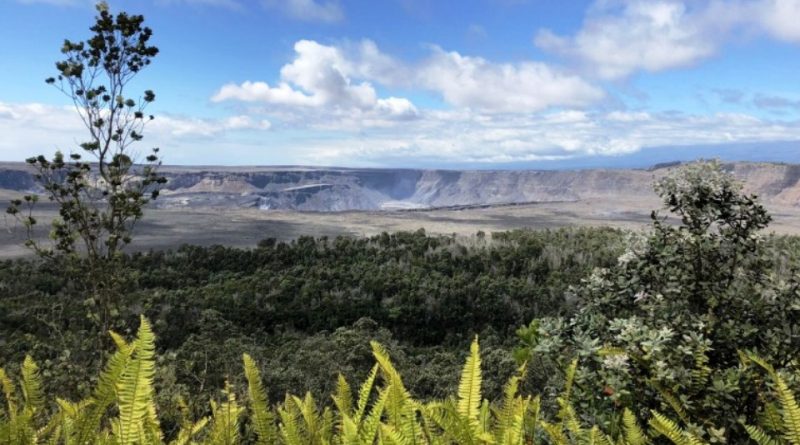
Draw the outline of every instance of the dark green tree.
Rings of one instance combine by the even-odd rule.
[[[25,244],[41,257],[56,261],[69,270],[76,266],[79,280],[87,284],[101,312],[98,316],[104,327],[108,326],[114,282],[120,277],[115,265],[125,246],[131,242],[133,229],[148,202],[158,196],[159,188],[167,180],[157,172],[160,165],[157,147],[143,159],[137,159],[131,144],[142,140],[144,127],[154,116],[145,114],[147,106],[155,100],[155,94],[149,90],[136,97],[129,95],[127,87],[133,78],[145,68],[158,53],[158,48],[150,44],[152,30],[142,25],[145,17],[122,12],[114,16],[105,2],[99,2],[91,38],[78,42],[65,40],[61,50],[65,58],[56,63],[57,75],[46,80],[71,99],[88,133],[87,140],[80,144],[80,149],[66,156],[59,151],[50,159],[43,155],[26,159],[46,197],[58,205],[58,216],[53,220],[50,235],[52,243],[44,243],[36,239],[34,229],[38,223],[32,212],[39,195],[31,194],[11,202],[7,212],[17,218],[27,233]]]
[[[695,422],[686,426],[710,441],[736,441],[747,437],[738,417],[754,418],[759,403],[752,388],[758,386],[752,371],[741,366],[740,351],[752,351],[790,372],[795,372],[800,354],[800,331],[796,321],[800,315],[800,275],[779,276],[775,255],[768,250],[764,231],[771,219],[763,206],[715,162],[699,162],[680,168],[658,182],[655,188],[678,221],[669,221],[653,213],[653,229],[648,235],[631,239],[629,249],[612,268],[597,270],[572,292],[578,301],[578,312],[572,317],[540,319],[518,332],[524,346],[517,352],[521,359],[553,360],[554,366],[564,368],[573,358],[580,358],[581,367],[577,381],[578,408],[608,425],[614,424],[614,407],[631,406],[644,416],[653,408]]]

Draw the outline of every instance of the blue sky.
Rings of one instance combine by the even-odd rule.
[[[800,139],[800,0],[605,0],[583,1],[529,0],[119,0],[110,2],[112,9],[144,14],[162,53],[129,87],[134,90],[154,89],[158,98],[151,111],[158,117],[146,130],[141,152],[151,145],[161,146],[168,164],[305,164],[359,166],[494,167],[586,164],[608,166],[712,153],[727,157],[800,162],[800,143],[796,154],[786,143]],[[80,121],[65,96],[45,84],[64,38],[88,38],[94,12],[91,0],[0,0],[0,55],[4,61],[0,76],[0,160],[20,160],[33,153],[73,150],[82,135]]]

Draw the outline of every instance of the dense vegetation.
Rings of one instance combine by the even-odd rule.
[[[306,393],[326,406],[327,395],[337,392],[339,373],[349,381],[369,379],[372,360],[371,342],[378,341],[394,356],[410,395],[424,401],[443,399],[459,386],[455,378],[465,346],[479,332],[485,349],[483,396],[498,401],[508,397],[503,386],[525,362],[528,370],[515,383],[523,393],[541,396],[537,405],[545,416],[560,416],[563,425],[618,437],[625,431],[625,412],[666,435],[668,428],[675,434],[711,443],[740,443],[756,432],[764,437],[782,431],[780,404],[797,388],[799,339],[797,321],[800,308],[800,239],[762,234],[770,219],[763,207],[714,163],[700,163],[680,169],[659,184],[658,191],[678,220],[671,224],[654,212],[652,232],[644,234],[605,229],[509,232],[464,239],[415,233],[385,234],[371,238],[299,239],[289,244],[266,240],[252,250],[186,247],[173,252],[154,252],[118,258],[118,281],[130,289],[111,310],[113,327],[127,335],[141,313],[148,317],[160,341],[151,348],[158,366],[153,377],[160,426],[170,438],[178,433],[186,415],[196,419],[208,413],[207,399],[221,388],[245,388],[238,359],[245,353],[261,363],[269,400],[281,400],[286,393]],[[113,346],[100,334],[102,325],[72,271],[57,262],[7,261],[0,266],[2,357],[9,374],[32,374],[29,355],[37,358],[46,391],[55,390],[73,400],[90,395],[106,351]],[[555,397],[566,384],[571,403]],[[554,430],[545,432],[558,443]]]
[[[168,432],[170,444],[235,444],[242,443],[302,445],[350,444],[484,444],[515,445],[548,441],[554,444],[640,445],[669,442],[679,445],[700,445],[708,442],[658,411],[651,411],[646,431],[631,409],[623,408],[616,429],[609,434],[597,425],[588,425],[577,413],[573,404],[578,360],[573,360],[566,372],[564,388],[557,400],[559,409],[552,415],[542,409],[542,398],[519,395],[519,384],[526,372],[524,364],[505,384],[502,399],[494,403],[482,397],[483,371],[477,338],[462,368],[457,395],[428,402],[413,400],[385,349],[378,342],[370,342],[376,363],[355,394],[346,378],[339,374],[332,407],[320,407],[311,393],[301,397],[287,394],[284,402],[273,408],[269,403],[258,366],[249,355],[243,354],[243,366],[246,379],[245,403],[240,402],[230,383],[226,384],[220,401],[211,400],[209,414],[196,418],[179,398],[180,418],[174,430]],[[6,403],[0,409],[0,443],[31,444],[35,443],[153,445],[165,443],[165,434],[154,397],[155,339],[149,322],[143,317],[136,338],[129,342],[115,332],[111,334],[117,349],[108,361],[91,396],[74,403],[58,398],[56,414],[48,416],[38,365],[28,356],[23,362],[20,381],[21,397],[17,396],[17,387],[0,367],[0,384]],[[773,390],[761,393],[751,388],[763,400],[774,398],[775,402],[763,402],[764,409],[773,411],[757,420],[742,422],[749,438],[759,444],[800,444],[800,407],[784,379],[773,367],[754,355],[742,355],[742,367],[758,368],[774,386]]]
[[[407,384],[417,397],[439,396],[451,391],[456,381],[439,377],[454,374],[461,360],[461,353],[475,333],[482,333],[484,346],[494,346],[487,360],[500,376],[487,380],[488,394],[498,395],[504,380],[517,367],[509,351],[516,340],[514,329],[534,318],[570,312],[564,292],[597,267],[611,267],[623,250],[624,233],[610,228],[548,231],[518,231],[460,240],[450,237],[426,235],[423,231],[380,235],[371,238],[301,239],[291,243],[264,242],[253,250],[185,246],[173,252],[155,252],[125,257],[123,272],[129,291],[120,299],[113,328],[127,333],[141,312],[149,317],[159,338],[157,349],[164,363],[164,385],[173,383],[187,394],[222,386],[226,375],[238,375],[238,357],[245,351],[269,366],[266,370],[271,397],[308,390],[323,398],[330,392],[338,371],[356,380],[364,377],[370,366],[369,340],[377,339],[392,351],[407,376]],[[27,353],[38,358],[52,388],[71,388],[76,396],[85,394],[102,358],[98,352],[111,346],[100,341],[99,323],[74,278],[61,272],[56,265],[34,261],[7,261],[0,264],[0,363],[19,363]]]
[[[765,208],[714,162],[699,162],[676,170],[655,186],[674,219],[653,215],[651,232],[638,234],[603,228],[480,234],[468,239],[412,233],[383,234],[372,238],[302,238],[287,244],[267,239],[251,250],[186,246],[174,251],[127,255],[122,252],[147,203],[158,196],[157,149],[147,159],[147,167],[136,167],[127,147],[142,138],[145,105],[155,99],[147,90],[141,104],[122,95],[122,87],[158,53],[140,16],[112,15],[101,1],[91,40],[65,43],[57,77],[48,80],[74,99],[93,138],[80,146],[98,162],[85,162],[80,154],[29,159],[48,198],[59,206],[59,217],[52,222],[51,248],[27,241],[39,259],[0,262],[0,444],[145,444],[174,443],[395,444],[550,443],[555,444],[744,443],[800,445],[800,408],[795,398],[800,382],[800,238],[764,235],[771,218]],[[30,233],[37,220],[31,214],[38,195],[12,201],[8,211]],[[455,377],[469,341],[473,342],[458,382]],[[92,84],[101,70],[109,76],[110,86]],[[347,381],[365,381],[355,396]],[[480,357],[476,333],[487,352]]]

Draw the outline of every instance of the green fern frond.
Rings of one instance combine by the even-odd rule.
[[[193,439],[201,433],[209,423],[209,417],[203,417],[198,421],[186,427],[181,428],[175,440],[169,443],[172,445],[187,445],[191,444]]]
[[[370,395],[372,392],[379,368],[379,364],[375,364],[371,370],[366,380],[364,381],[359,390],[359,395],[354,420],[356,423],[360,423],[369,402]]]
[[[640,427],[637,421],[636,417],[631,410],[625,407],[622,417],[625,443],[628,445],[645,445],[647,442],[647,436]]]
[[[332,397],[335,405],[339,411],[341,413],[348,416],[352,415],[353,409],[353,400],[352,389],[343,375],[339,374],[337,378],[337,383],[336,392]]]
[[[481,392],[482,377],[481,372],[481,362],[479,350],[478,337],[472,343],[470,349],[470,353],[463,368],[458,389],[458,397],[457,412],[468,420],[474,427],[478,427],[478,418],[482,399]]]
[[[142,316],[140,320],[140,326],[138,334],[133,346],[133,358],[123,373],[117,385],[119,412],[116,428],[116,437],[121,445],[139,444],[145,441],[145,427],[150,418],[154,416],[155,408],[153,397],[153,382],[155,370],[154,354],[155,355],[154,335],[148,321]]]
[[[572,389],[577,372],[578,364],[578,360],[576,357],[570,364],[567,369],[565,376],[565,388],[562,396],[565,402],[569,403],[571,399]]]
[[[782,377],[776,373],[773,373],[773,377],[779,402],[782,409],[782,415],[784,426],[784,437],[791,445],[800,445],[800,408],[792,392]]]
[[[307,441],[301,436],[299,418],[300,420],[300,412],[289,396],[288,395],[283,405],[278,408],[278,413],[281,420],[279,427],[280,435],[285,445],[306,445]]]
[[[759,415],[758,421],[761,427],[771,432],[781,431],[783,422],[782,420],[780,411],[777,405],[774,401],[762,401],[763,410]]]
[[[381,424],[380,427],[380,433],[379,442],[386,445],[410,445],[415,443],[404,437],[395,429],[391,425]]]
[[[217,404],[212,401],[212,413],[210,439],[214,445],[238,445],[239,439],[239,419],[243,413],[244,409],[238,405],[235,393],[230,384],[226,382],[224,393],[226,397],[224,402]]]
[[[781,442],[770,435],[761,428],[756,426],[748,425],[743,425],[749,436],[756,444],[761,445],[781,445]]]
[[[541,421],[540,425],[550,439],[550,442],[554,445],[569,445],[569,442],[561,427],[559,425],[551,423],[545,421]]]
[[[755,363],[765,369],[773,381],[778,402],[781,405],[783,429],[782,433],[786,441],[793,445],[800,445],[800,406],[785,381],[775,370],[772,366],[762,359],[752,354],[747,357]]]
[[[683,430],[673,421],[660,413],[654,411],[648,424],[656,431],[671,441],[676,445],[704,445],[704,442],[691,433]]]
[[[0,368],[0,382],[6,402],[6,406],[7,414],[12,421],[13,421],[17,413],[16,401],[14,384],[8,376],[3,368]]]
[[[30,356],[26,355],[22,365],[21,371],[22,377],[21,386],[25,403],[25,409],[34,414],[42,409],[44,405],[44,397],[42,389],[42,385],[38,367]]]
[[[277,439],[277,433],[273,416],[267,400],[266,392],[263,385],[260,372],[256,363],[248,354],[244,354],[243,357],[245,376],[248,383],[248,393],[252,422],[257,435],[257,443],[260,445],[268,445],[274,443]]]
[[[712,369],[708,366],[709,358],[704,350],[696,350],[694,354],[695,367],[691,370],[691,389],[696,392],[700,390],[706,386],[709,376],[711,375]]]
[[[389,355],[383,346],[377,342],[372,341],[370,342],[373,352],[373,354],[381,370],[388,381],[401,380],[399,373],[391,362]]]
[[[381,420],[388,395],[387,390],[379,390],[377,398],[371,409],[364,419],[360,433],[359,432],[360,443],[365,444],[373,444],[381,423]]]
[[[651,385],[659,394],[666,403],[679,418],[685,423],[689,423],[689,417],[681,401],[677,397],[655,380],[648,381]]]
[[[104,370],[100,375],[98,383],[91,398],[87,402],[87,406],[80,416],[76,418],[73,431],[72,442],[78,444],[88,444],[96,435],[101,423],[102,419],[108,408],[117,399],[117,387],[132,357],[133,347],[129,345],[117,333],[109,332],[118,348],[109,359]]]

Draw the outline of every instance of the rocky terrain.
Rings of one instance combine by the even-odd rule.
[[[621,197],[631,199],[652,197],[652,182],[667,172],[674,164],[647,169],[525,170],[463,170],[361,169],[293,167],[163,167],[169,181],[156,205],[161,208],[173,209],[207,207],[227,207],[324,212],[363,210],[399,210],[528,203],[573,202]],[[725,166],[744,182],[748,190],[757,194],[768,203],[784,206],[800,206],[800,164],[732,163]],[[35,191],[35,184],[24,164],[0,163],[0,189],[19,191]]]
[[[480,231],[489,232],[523,228],[554,228],[568,226],[611,226],[637,230],[648,227],[650,212],[662,206],[652,188],[653,181],[668,172],[675,164],[667,164],[648,169],[532,171],[528,170],[482,171],[312,168],[296,167],[165,167],[163,171],[169,179],[168,187],[137,228],[135,250],[172,248],[185,243],[204,245],[218,244],[243,247],[253,246],[262,239],[292,240],[300,236],[374,235],[385,231],[416,230],[422,228],[431,233],[471,236]],[[800,234],[800,165],[757,163],[733,163],[725,166],[745,183],[747,189],[761,196],[774,218],[769,230],[779,233]],[[19,197],[23,192],[36,191],[36,185],[24,164],[0,164],[0,203]],[[0,259],[28,255],[30,251],[23,247],[24,232],[8,217],[0,225]],[[45,200],[37,206],[37,217],[41,222],[56,216],[56,208]],[[36,235],[42,239],[47,238],[48,224],[40,224]]]

